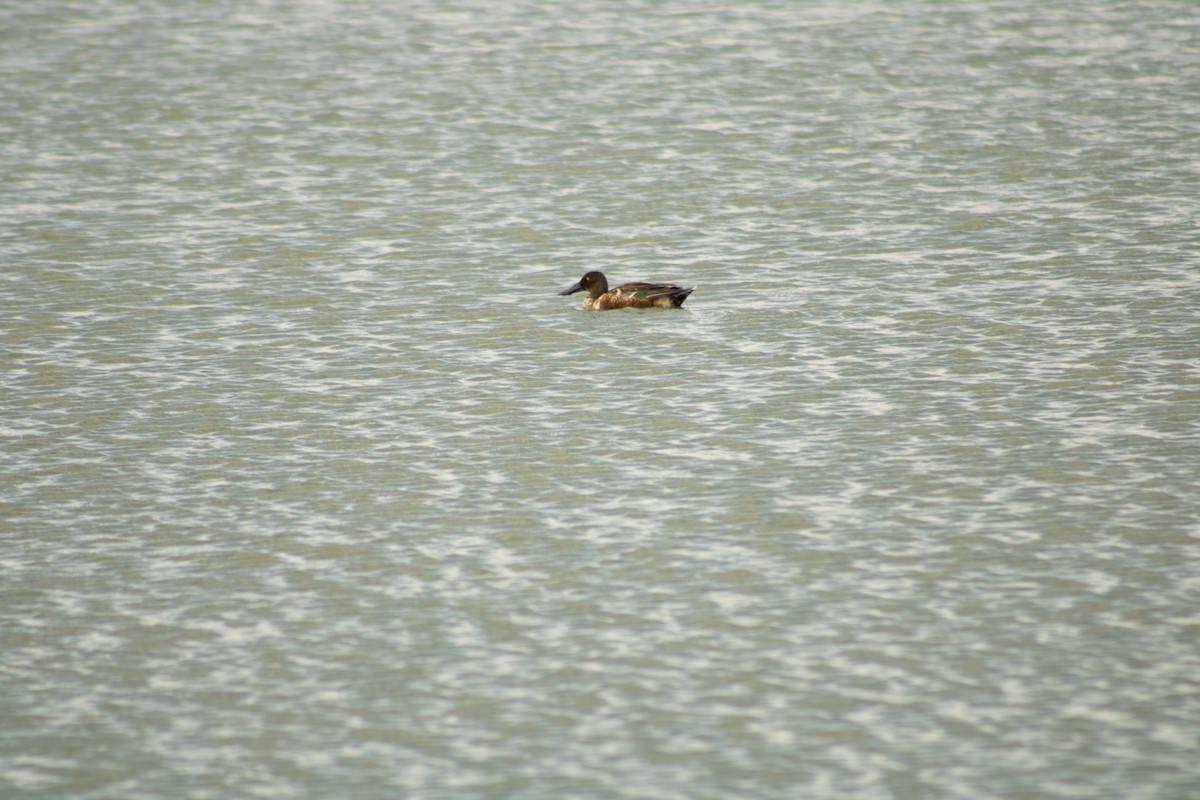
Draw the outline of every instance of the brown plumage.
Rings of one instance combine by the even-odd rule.
[[[694,289],[694,287],[683,288],[675,285],[640,282],[631,282],[609,289],[606,277],[600,271],[590,271],[576,283],[558,294],[567,295],[581,291],[587,291],[588,295],[583,304],[583,308],[593,310],[606,310],[622,308],[679,308]]]

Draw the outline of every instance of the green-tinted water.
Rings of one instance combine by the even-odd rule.
[[[7,798],[1064,798],[1194,798],[1200,790],[1200,635],[1200,275],[1197,258],[1200,20],[1191,2],[965,3],[416,2],[182,3],[24,4],[0,12],[0,258],[0,796]],[[682,311],[586,313],[556,292],[593,267],[618,280],[651,279],[699,286]]]

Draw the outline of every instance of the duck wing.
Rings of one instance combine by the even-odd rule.
[[[676,285],[641,282],[631,282],[620,285],[613,290],[621,296],[646,300],[652,300],[665,297],[674,297],[681,294],[685,296],[691,292],[691,288],[686,289]]]

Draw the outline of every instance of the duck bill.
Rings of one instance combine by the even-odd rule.
[[[560,296],[572,294],[583,290],[582,281],[581,279],[559,293]]]

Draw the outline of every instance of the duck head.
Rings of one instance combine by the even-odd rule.
[[[574,284],[559,293],[561,295],[569,295],[581,291],[587,291],[590,297],[594,298],[598,297],[608,291],[608,285],[605,276],[600,271],[590,271]]]

